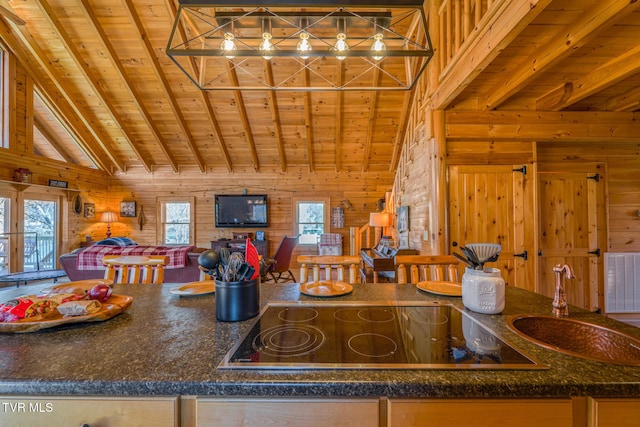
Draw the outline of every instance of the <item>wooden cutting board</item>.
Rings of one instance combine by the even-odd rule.
[[[41,317],[37,316],[12,322],[0,322],[0,333],[21,333],[34,332],[42,329],[51,328],[62,324],[88,322],[97,322],[107,320],[127,310],[134,298],[130,296],[118,295],[112,294],[108,301],[102,304],[101,308],[97,312],[81,316],[64,316],[55,310]]]

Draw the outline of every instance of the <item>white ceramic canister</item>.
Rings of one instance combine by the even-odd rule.
[[[476,312],[486,314],[497,314],[503,311],[505,304],[505,283],[500,273],[500,270],[495,268],[486,268],[483,270],[477,270],[467,267],[462,277],[462,300],[465,307]]]

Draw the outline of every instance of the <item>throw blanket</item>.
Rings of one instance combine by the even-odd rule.
[[[173,269],[186,267],[188,259],[187,254],[193,250],[196,246],[124,246],[126,247],[111,246],[93,245],[78,253],[76,264],[77,270],[88,270],[105,269],[102,260],[105,255],[135,256],[158,255],[165,255],[169,257],[169,262],[166,268]]]

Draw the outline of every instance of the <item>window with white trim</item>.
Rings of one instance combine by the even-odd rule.
[[[158,200],[159,204],[158,208],[159,212],[158,232],[159,240],[163,245],[189,245],[194,244],[195,239],[194,234],[194,206],[195,202],[193,197],[187,197],[183,198],[163,198]]]
[[[325,199],[308,198],[310,199],[300,199],[294,200],[295,214],[296,220],[294,233],[300,236],[298,243],[300,245],[317,245],[321,234],[328,232],[329,228],[327,222],[329,217],[328,212],[329,201]]]

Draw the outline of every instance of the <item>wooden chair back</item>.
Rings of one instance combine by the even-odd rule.
[[[421,281],[446,281],[459,283],[458,272],[459,259],[451,255],[397,255],[395,258],[396,276],[397,282],[401,284],[411,283],[415,284]]]
[[[168,256],[160,255],[134,256],[105,255],[103,259],[103,263],[106,267],[104,278],[119,284],[162,284],[164,281],[164,268],[169,260]]]
[[[335,268],[337,272],[337,281],[342,282],[346,282],[345,272],[348,271],[348,284],[356,283],[360,264],[360,256],[344,256],[322,255],[313,256],[305,255],[301,255],[297,257],[297,262],[301,264],[300,269],[300,279],[301,283],[305,283],[309,281],[318,282],[322,280],[332,280],[332,272]],[[312,269],[312,280],[308,280],[309,269]],[[324,279],[321,279],[321,269],[325,272]]]

